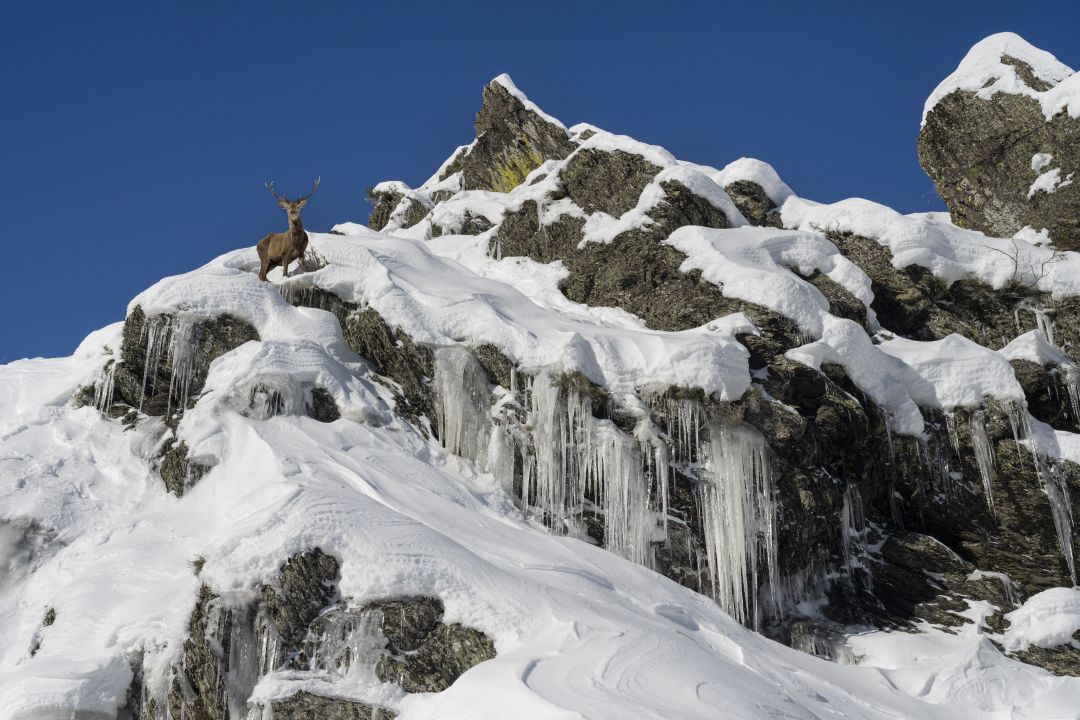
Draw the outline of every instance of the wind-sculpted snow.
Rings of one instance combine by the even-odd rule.
[[[841,254],[833,244],[821,236],[811,233],[751,227],[723,230],[694,227],[676,229],[665,241],[687,255],[681,270],[701,270],[704,278],[722,287],[726,295],[764,306],[794,320],[801,330],[816,337],[824,331],[824,317],[829,314],[829,303],[817,288],[800,277],[819,271],[842,286],[864,304],[869,312],[873,297],[870,280],[861,269]]]
[[[939,341],[917,342],[898,337],[889,339],[877,346],[885,353],[899,359],[922,380],[909,386],[913,397],[921,406],[938,408],[948,411],[961,407],[979,408],[988,396],[1005,401],[1024,402],[1025,396],[1008,361],[1003,355],[956,334],[952,334]]]
[[[735,333],[755,331],[746,317],[732,316],[690,331],[668,332],[633,329],[565,315],[539,306],[510,285],[475,275],[455,262],[434,255],[424,244],[400,238],[392,238],[369,232],[347,236],[310,234],[311,246],[329,265],[295,280],[298,286],[313,285],[375,310],[392,326],[402,330],[416,341],[438,345],[460,344],[494,344],[528,373],[551,367],[567,372],[580,371],[596,383],[619,393],[647,386],[700,388],[729,400],[739,397],[749,385],[745,349],[734,340]],[[238,278],[238,292],[219,301],[261,330],[264,323],[273,328],[298,312],[282,300],[271,283],[260,286],[242,278],[257,260],[253,251],[242,251],[219,259],[220,265],[161,283],[132,302],[157,310],[169,307],[197,309],[220,300],[212,297],[226,277]],[[186,292],[206,300],[187,302],[182,298]],[[243,311],[242,306],[258,307],[257,311]]]
[[[1059,587],[1043,591],[1027,599],[1021,607],[1007,614],[1010,625],[1004,634],[1004,645],[1011,650],[1026,650],[1032,645],[1046,648],[1077,643],[1073,636],[1080,628],[1080,589]]]

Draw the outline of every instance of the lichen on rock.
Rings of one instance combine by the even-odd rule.
[[[482,106],[476,117],[476,142],[446,169],[443,176],[462,171],[462,187],[466,190],[489,190],[497,192],[507,192],[523,182],[529,174],[546,160],[566,158],[575,149],[564,128],[552,122],[524,104],[517,94],[509,89],[499,77],[484,88]]]

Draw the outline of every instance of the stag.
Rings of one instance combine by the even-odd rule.
[[[275,267],[280,266],[283,272],[283,277],[288,277],[288,267],[295,260],[299,260],[300,271],[306,271],[304,264],[304,256],[308,243],[308,238],[301,221],[300,213],[319,186],[321,177],[316,179],[312,191],[305,196],[291,201],[284,197],[278,196],[274,189],[272,181],[265,184],[268,190],[287,213],[289,225],[288,231],[268,234],[257,243],[257,250],[260,260],[259,280],[266,281],[268,272]]]

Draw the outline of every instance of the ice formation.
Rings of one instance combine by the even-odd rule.
[[[157,370],[163,364],[170,366],[167,411],[171,416],[174,405],[181,414],[188,406],[192,366],[195,357],[197,318],[187,314],[175,315],[156,315],[150,318],[143,328],[144,338],[146,342],[144,371],[142,384],[144,401],[147,391],[153,393],[157,391]]]
[[[486,373],[469,350],[459,346],[438,347],[434,352],[435,362],[434,383],[438,406],[437,413],[438,437],[448,451],[472,461],[489,470],[489,447],[492,435],[491,408],[491,395],[487,386]]]
[[[848,581],[853,587],[856,583],[856,571],[858,571],[858,582],[867,588],[871,587],[872,581],[866,538],[867,525],[861,496],[857,487],[852,484],[845,489],[841,511],[841,535],[845,572]]]
[[[991,514],[995,514],[993,498],[993,477],[995,462],[993,447],[987,435],[985,427],[985,412],[980,409],[971,414],[969,422],[969,431],[975,460],[981,480],[983,493]]]
[[[779,583],[775,526],[777,510],[767,446],[761,434],[749,426],[713,422],[709,428],[710,438],[707,481],[700,485],[702,515],[712,590],[719,604],[740,621],[758,628],[765,612],[776,612]],[[766,591],[759,595],[762,586]]]
[[[1026,447],[1033,461],[1036,473],[1042,485],[1049,502],[1059,545],[1073,585],[1077,583],[1072,536],[1073,532],[1073,521],[1071,500],[1067,482],[1053,465],[1041,445],[1039,435],[1034,432],[1031,416],[1025,407],[1015,404],[1010,404],[1006,406],[1011,429],[1018,448]]]

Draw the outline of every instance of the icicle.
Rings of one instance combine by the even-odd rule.
[[[656,522],[648,508],[648,485],[642,470],[642,460],[638,447],[610,422],[594,423],[587,437],[587,462],[585,466],[585,489],[597,497],[604,513],[605,545],[608,550],[636,563],[652,567],[652,532]]]
[[[1063,380],[1070,402],[1073,418],[1076,423],[1080,424],[1080,369],[1075,365],[1063,365],[1061,368]]]
[[[949,497],[954,496],[954,489],[947,456],[942,450],[941,443],[935,436],[924,435],[915,438],[916,448],[916,455],[922,467],[931,478],[931,487]],[[927,431],[932,431],[929,425]],[[922,485],[920,477],[920,490]]]
[[[974,456],[981,480],[984,494],[991,515],[996,516],[992,490],[994,469],[996,465],[993,448],[987,435],[985,427],[985,412],[977,409],[971,416],[969,423],[969,428]]]
[[[1052,346],[1056,347],[1054,335],[1054,322],[1050,314],[1046,312],[1046,309],[1039,307],[1032,307],[1031,310],[1035,317],[1037,328],[1047,342]]]
[[[194,318],[182,316],[173,324],[169,352],[172,367],[167,408],[167,415],[171,415],[172,400],[175,396],[179,400],[178,411],[182,413],[187,407],[191,379],[197,347],[195,340],[195,333],[196,323]]]
[[[167,415],[172,415],[173,399],[177,400],[177,411],[182,413],[187,407],[192,376],[198,347],[196,333],[199,324],[197,318],[184,316],[174,318],[166,315],[160,315],[149,318],[144,328],[147,343],[145,352],[142,391],[140,399],[140,411],[143,406],[148,390],[151,395],[156,391],[157,370],[163,361],[171,367],[167,405]]]
[[[256,639],[255,624],[251,608],[247,605],[227,610],[229,618],[229,653],[225,683],[226,695],[230,720],[243,720],[247,715],[247,703],[261,674],[259,646]]]
[[[886,431],[887,446],[889,451],[889,456],[890,460],[895,457],[895,452],[891,427],[892,423],[892,419],[889,413],[884,408],[878,407],[878,412]]]
[[[566,387],[556,382],[546,373],[542,373],[532,380],[529,394],[531,409],[530,416],[535,452],[534,499],[525,494],[526,501],[531,502],[544,513],[545,522],[553,529],[564,529],[572,516],[580,512],[579,500],[584,498],[579,448],[584,446],[587,434],[583,421],[592,415],[590,409],[573,384]]]
[[[113,403],[115,385],[116,361],[110,361],[106,366],[103,374],[95,389],[94,405],[100,412],[107,412]]]
[[[666,537],[669,487],[669,460],[666,447],[650,438],[634,440],[609,421],[593,418],[591,400],[572,382],[555,382],[547,372],[526,381],[532,453],[523,448],[522,497],[525,504],[536,509],[547,526],[560,533],[573,530],[591,499],[593,510],[604,517],[604,545],[608,550],[634,562],[652,567],[654,560],[653,543],[657,538],[658,519]]]
[[[707,479],[699,486],[702,520],[713,595],[720,605],[741,623],[759,627],[762,615],[758,599],[759,565],[764,564],[772,606],[777,604],[775,593],[778,586],[778,574],[775,521],[777,509],[765,439],[748,425],[730,425],[714,422],[709,425],[711,440]]]
[[[445,346],[435,350],[435,389],[438,402],[437,413],[438,430],[441,443],[450,452],[475,462],[486,470],[489,446],[492,430],[490,411],[492,399],[488,388],[486,375],[476,359],[468,349],[460,346]]]
[[[866,522],[861,495],[855,485],[850,485],[846,488],[843,498],[841,512],[841,534],[844,563],[848,580],[853,588],[856,568],[864,571],[866,588],[870,589],[871,580],[866,543]]]
[[[656,483],[660,504],[661,524],[665,542],[668,537],[670,470],[669,450],[667,445],[661,442],[656,444],[653,450],[653,464],[652,468]]]
[[[384,640],[381,630],[381,611],[368,611],[361,613],[342,611],[334,611],[321,618],[321,632],[314,645],[314,650],[310,659],[310,670],[317,671],[333,678],[350,679],[359,682],[368,681],[375,676],[376,666],[384,651]]]
[[[139,409],[142,410],[147,392],[147,382],[151,381],[150,390],[152,394],[156,388],[156,371],[161,359],[161,352],[168,339],[169,333],[169,325],[167,316],[155,316],[148,319],[144,325],[143,330],[147,342],[144,359],[144,369]]]
[[[961,452],[960,447],[960,443],[956,424],[957,422],[955,413],[950,412],[946,416],[946,427],[950,444],[955,454],[960,458]]]
[[[493,475],[507,492],[512,492],[514,475],[516,443],[514,437],[503,424],[494,424],[491,429],[490,437],[487,449],[487,465],[485,469]]]
[[[1073,521],[1070,496],[1066,482],[1048,464],[1030,422],[1031,418],[1026,408],[1016,403],[1010,403],[1005,406],[1018,449],[1023,448],[1022,440],[1027,442],[1028,449],[1032,457],[1036,473],[1048,498],[1059,543],[1073,586],[1077,584],[1072,537]]]

